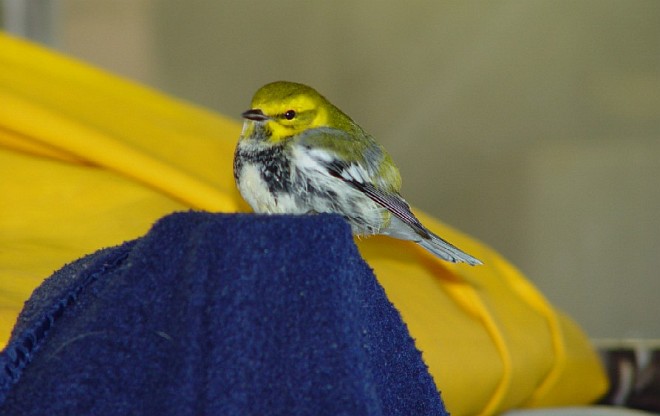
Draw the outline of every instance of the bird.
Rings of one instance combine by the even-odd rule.
[[[357,236],[383,235],[416,243],[439,258],[449,262],[479,265],[483,263],[432,232],[419,221],[401,194],[401,176],[391,157],[381,145],[346,114],[313,88],[301,83],[285,81],[275,81],[258,88],[252,99],[250,109],[242,113],[244,124],[234,153],[233,174],[240,194],[256,213],[273,214],[308,214],[333,213],[341,215],[350,225],[353,234]]]

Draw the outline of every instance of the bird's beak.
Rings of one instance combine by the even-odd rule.
[[[255,121],[264,121],[269,119],[269,117],[264,114],[260,109],[251,109],[242,113],[243,118]]]

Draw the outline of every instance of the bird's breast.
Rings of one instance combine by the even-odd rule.
[[[237,185],[242,196],[256,212],[265,213],[278,213],[287,212],[289,205],[286,195],[290,193],[292,187],[291,170],[290,162],[286,156],[282,146],[254,146],[249,143],[239,143],[235,156],[234,171]]]

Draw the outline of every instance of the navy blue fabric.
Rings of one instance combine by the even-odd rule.
[[[153,415],[446,415],[441,398],[404,324],[355,246],[348,226],[341,218],[329,215],[285,216],[228,215],[189,212],[170,215],[159,221],[146,236],[118,247],[102,250],[65,267],[44,282],[27,302],[6,349],[0,355],[0,415]]]

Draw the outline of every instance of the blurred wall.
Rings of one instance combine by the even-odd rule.
[[[403,193],[411,203],[490,244],[518,265],[556,305],[573,315],[593,337],[660,337],[660,60],[660,2],[654,0],[424,1],[273,1],[59,0],[54,44],[66,52],[188,100],[237,118],[248,106],[252,93],[262,84],[279,78],[309,83],[341,107],[387,147],[401,169],[404,179]]]

